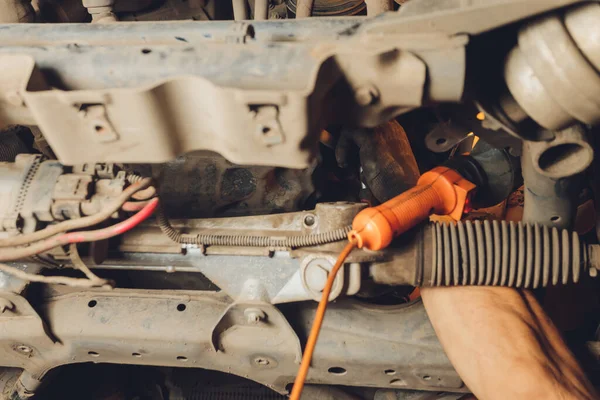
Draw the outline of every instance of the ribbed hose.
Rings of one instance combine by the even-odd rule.
[[[521,288],[535,288],[578,281],[582,272],[588,270],[588,247],[581,243],[577,233],[544,226],[509,222],[488,221],[478,222],[460,222],[454,225],[444,224],[432,224],[433,251],[431,280],[424,282],[425,286],[474,285],[506,286]]]
[[[161,208],[157,213],[157,223],[163,233],[173,241],[180,244],[195,245],[233,246],[246,247],[270,247],[293,248],[317,246],[339,241],[346,240],[352,226],[349,226],[331,231],[310,235],[294,236],[280,239],[267,236],[237,235],[188,234],[182,233],[172,227]]]

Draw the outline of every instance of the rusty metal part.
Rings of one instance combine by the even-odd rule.
[[[294,248],[318,246],[345,240],[352,227],[348,226],[331,231],[301,236],[291,236],[283,239],[266,236],[248,235],[222,235],[206,234],[202,233],[198,234],[186,234],[179,231],[172,227],[162,209],[157,214],[157,224],[166,236],[173,241],[182,245],[209,246],[255,247],[272,248]]]
[[[292,13],[296,14],[296,18],[305,18],[310,16],[317,17],[325,17],[351,15],[363,14],[365,9],[365,0],[288,0],[286,2],[288,8]],[[299,6],[302,11],[296,11]],[[300,12],[301,16],[297,16]]]
[[[374,263],[370,270],[375,282],[398,285],[433,286],[471,285],[502,286],[525,288],[536,288],[559,284],[576,283],[586,275],[595,276],[599,265],[597,245],[588,245],[580,240],[577,233],[539,225],[493,221],[473,222],[459,222],[455,225],[445,224],[434,224],[409,237],[395,259],[386,263]]]
[[[332,258],[345,243],[341,242],[290,251],[280,247],[262,248],[219,246],[182,246],[171,241],[155,226],[147,225],[124,234],[117,253],[111,255],[99,266],[88,261],[89,267],[106,269],[202,273],[232,298],[242,299],[250,286],[261,292],[263,301],[275,304],[315,299],[320,291],[318,284],[318,271],[306,271],[317,263],[327,269],[332,265]],[[219,237],[244,236],[259,236],[281,240],[327,232],[349,224],[360,209],[364,208],[365,204],[343,203],[320,203],[315,210],[275,215],[172,221],[174,227],[191,235],[206,233]],[[335,296],[354,294],[359,290],[361,279],[361,263],[382,257],[357,251],[343,268],[340,280],[343,284],[343,289],[335,292]],[[306,224],[307,218],[312,223]]]
[[[24,368],[26,372],[18,384],[22,391],[35,392],[39,383],[51,369],[61,365],[83,362],[99,362],[213,369],[248,377],[283,394],[294,377],[301,348],[298,337],[305,337],[314,314],[314,307],[307,303],[283,307],[283,315],[277,308],[259,301],[241,304],[234,303],[225,295],[213,292],[183,292],[116,289],[110,292],[59,292],[41,301],[39,316],[23,297],[12,294],[7,295],[15,305],[15,312],[9,316],[0,315],[4,328],[0,336],[0,348],[3,364]],[[385,307],[386,312],[374,312],[381,308],[350,301],[342,301],[331,305],[318,343],[309,378],[309,382],[353,386],[399,387],[432,390],[466,391],[465,387],[441,349],[420,302],[404,307]],[[248,307],[264,313],[264,322],[249,321],[244,312]],[[389,339],[382,341],[373,339],[367,351],[361,343],[368,337],[377,338],[383,336]],[[33,350],[27,356],[15,351],[16,346],[27,346]],[[339,347],[341,342],[346,343],[342,353]],[[398,325],[407,328],[398,331]],[[391,377],[388,370],[395,370]]]
[[[218,151],[230,160],[240,164],[275,165],[290,167],[306,167],[312,158],[315,146],[304,146],[307,136],[317,139],[313,134],[316,124],[303,118],[316,104],[307,104],[303,99],[309,96],[303,85],[297,85],[283,97],[273,94],[266,99],[262,91],[280,80],[270,73],[271,83],[254,90],[257,97],[247,94],[239,97],[244,90],[220,88],[207,79],[185,78],[168,79],[158,86],[140,92],[131,88],[116,92],[101,90],[100,98],[112,97],[111,105],[74,98],[81,91],[71,90],[62,94],[72,98],[64,102],[57,102],[46,96],[55,92],[42,90],[30,94],[38,100],[27,100],[36,115],[42,131],[59,158],[64,164],[75,164],[97,159],[124,162],[147,162],[168,161],[179,153],[202,148]],[[398,76],[392,80],[398,85],[380,85],[378,102],[367,107],[354,105],[357,112],[348,114],[366,125],[376,125],[398,113],[420,104],[422,100],[425,69],[424,63],[411,53],[391,50],[388,55],[406,74],[394,69],[389,72]],[[360,58],[346,53],[338,57],[335,65],[348,72],[346,79],[356,88],[361,88],[368,72],[382,82],[378,55],[366,55],[361,58],[362,68],[351,67]],[[231,117],[198,121],[179,125],[175,132],[167,126],[159,113],[155,113],[154,106],[172,95],[179,99],[167,102],[177,109],[178,120],[202,118],[195,110],[204,108],[209,113],[227,114]],[[134,54],[138,61],[155,59],[156,55],[147,45]],[[402,92],[407,105],[391,109],[385,106]],[[194,58],[195,52],[184,51],[176,47],[168,50],[177,58]],[[259,52],[288,52],[279,46],[266,48],[254,45],[253,50]],[[100,117],[81,113],[82,109],[88,110],[93,107],[103,110]],[[29,58],[17,57],[23,65],[24,72],[33,67]],[[463,53],[462,40],[449,39],[458,53]],[[316,80],[312,85],[325,94],[332,86],[317,84]],[[198,98],[193,94],[207,91],[214,94]],[[143,142],[134,132],[145,131]],[[252,135],[238,136],[236,132],[251,131]],[[412,76],[412,80],[399,81],[400,76]],[[216,49],[203,49],[202,54],[213,53]],[[323,98],[313,93],[310,98],[316,100]],[[195,61],[191,64],[197,70],[201,66]],[[164,139],[172,144],[158,146]],[[190,140],[200,134],[204,140]],[[210,104],[197,104],[211,98]],[[70,131],[81,133],[70,138]],[[399,87],[409,83],[410,90]],[[223,134],[236,136],[225,140]],[[54,117],[60,114],[66,117],[59,120]],[[348,53],[355,53],[355,48],[348,48]],[[135,107],[139,112],[125,112]],[[127,71],[128,67],[122,66],[118,70]],[[139,115],[140,119],[132,120],[133,115]],[[211,140],[205,139],[212,135],[218,135]],[[330,56],[324,55],[323,63]],[[307,72],[313,68],[301,68]],[[95,146],[88,145],[91,140]],[[293,79],[300,83],[302,79]]]
[[[360,203],[338,202],[336,203],[318,203],[314,209],[300,212],[255,216],[173,220],[169,221],[173,228],[193,236],[200,234],[209,234],[215,236],[234,236],[267,237],[282,240],[289,238],[323,234],[349,225],[357,213],[367,205]],[[181,253],[181,244],[175,243],[162,233],[159,227],[154,224],[147,224],[124,235],[119,250],[126,252]],[[223,253],[223,246],[209,246],[204,249],[206,254],[244,254],[250,255],[265,254],[269,249],[256,249],[241,247],[232,247],[228,252]],[[331,243],[310,249],[334,253],[340,251],[340,243]],[[295,249],[294,254],[303,252]],[[280,247],[271,250],[282,250]]]
[[[268,167],[234,165],[216,154],[192,153],[160,166],[153,166],[151,174],[155,177],[161,201],[171,218],[203,218],[260,215],[293,211],[306,208],[307,199],[315,192],[312,177],[314,167],[300,170]]]
[[[469,133],[463,126],[455,124],[451,121],[441,121],[425,136],[425,143],[428,149],[434,152],[441,153],[449,151],[469,137]]]
[[[526,24],[519,33],[518,47],[511,52],[506,63],[505,76],[509,89],[521,107],[540,125],[551,130],[562,130],[577,121],[592,125],[600,122],[600,77],[598,70],[600,63],[600,46],[590,44],[590,38],[597,38],[600,33],[600,4],[593,2],[569,10],[564,14],[552,14]],[[577,41],[583,42],[581,47]],[[569,31],[574,29],[574,35]]]
[[[537,173],[554,179],[565,178],[584,172],[591,165],[594,158],[594,151],[586,136],[586,132],[584,127],[576,124],[575,126],[556,132],[554,137],[551,141],[528,142],[524,145],[528,147],[529,154],[532,157],[533,165]]]
[[[574,223],[579,196],[582,186],[582,175],[576,175],[563,178],[552,178],[542,174],[535,168],[529,142],[525,142],[521,159],[523,177],[525,186],[524,195],[525,199],[524,203],[523,222],[530,223],[536,223],[564,229],[571,229]]]
[[[0,40],[0,67],[10,72],[2,86],[6,91],[15,94],[25,102],[0,102],[0,118],[4,124],[14,123],[38,125],[61,160],[67,164],[93,160],[123,162],[163,162],[183,153],[200,148],[216,151],[233,161],[242,164],[305,167],[311,162],[320,130],[327,122],[372,127],[425,103],[460,101],[464,90],[466,33],[475,34],[580,1],[529,1],[526,6],[507,0],[483,6],[445,0],[410,2],[399,11],[378,18],[296,21],[283,24],[234,22],[89,25],[6,27]],[[80,112],[91,107],[101,110],[102,128],[95,131],[91,116]],[[64,43],[87,43],[85,51]],[[363,93],[372,93],[370,101],[363,101]],[[358,94],[359,101],[347,91]],[[237,132],[254,132],[246,136]],[[97,64],[99,58],[107,64]]]

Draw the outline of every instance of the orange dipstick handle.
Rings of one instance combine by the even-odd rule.
[[[432,214],[447,215],[456,220],[460,220],[469,198],[470,193],[475,189],[475,185],[462,177],[459,173],[452,169],[445,167],[437,167],[423,174],[415,187],[380,205],[362,210],[353,220],[353,229],[349,234],[350,241],[356,243],[357,247],[372,250],[380,250],[387,247],[395,237],[405,232],[427,218]]]

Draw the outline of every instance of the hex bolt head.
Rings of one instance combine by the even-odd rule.
[[[315,225],[316,221],[316,216],[312,214],[308,214],[304,217],[303,222],[303,224],[307,227],[311,228]]]
[[[361,106],[368,106],[374,104],[378,100],[379,96],[379,92],[374,86],[370,85],[364,85],[355,90],[355,99],[357,103]]]
[[[258,324],[262,322],[266,319],[266,315],[262,310],[254,308],[249,308],[244,311],[244,314],[249,324]]]

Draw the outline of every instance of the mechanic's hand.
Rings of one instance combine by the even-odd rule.
[[[427,312],[435,330],[450,360],[465,383],[479,400],[508,399],[514,400],[527,399],[597,399],[598,396],[554,326],[530,292],[498,287],[451,287],[447,288],[422,288],[421,293]]]

